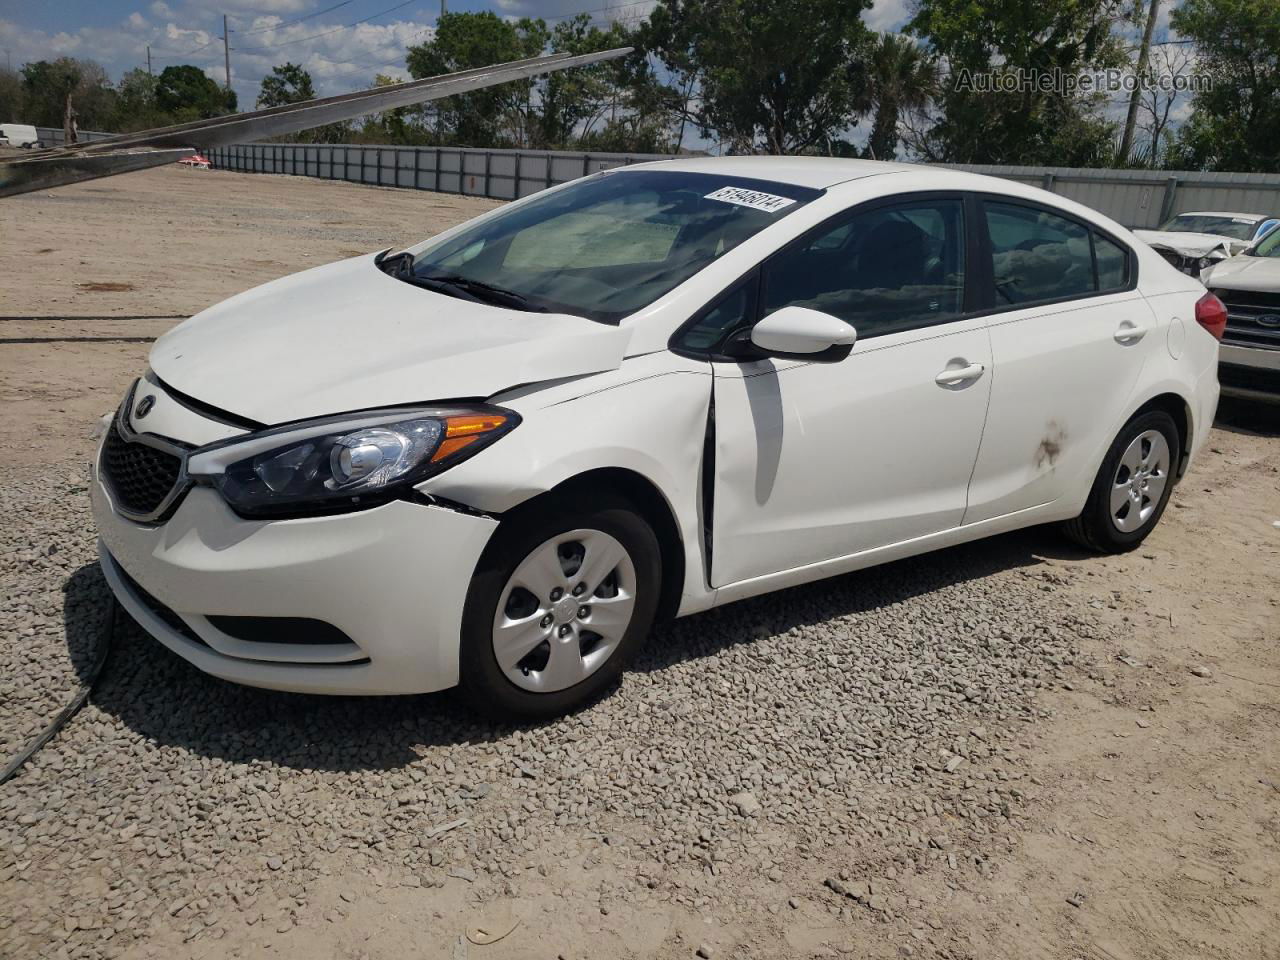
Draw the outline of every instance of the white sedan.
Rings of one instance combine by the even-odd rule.
[[[360,257],[282,278],[209,309],[160,338],[105,435],[92,488],[103,569],[122,606],[164,645],[214,676],[263,687],[336,694],[418,693],[462,685],[477,707],[525,717],[558,715],[612,685],[657,620],[1030,525],[1061,521],[1074,539],[1101,552],[1132,549],[1149,534],[1210,428],[1218,398],[1218,341],[1227,317],[1220,302],[1113,221],[1066,199],[1012,182],[925,167],[834,159],[749,157],[661,162],[602,173],[514,202],[405,251]]]

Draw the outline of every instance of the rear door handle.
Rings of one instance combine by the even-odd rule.
[[[935,383],[941,386],[956,386],[968,382],[976,380],[982,376],[985,370],[984,364],[979,363],[972,363],[965,366],[945,369],[935,377]]]
[[[1145,335],[1147,331],[1145,327],[1138,326],[1126,321],[1117,329],[1113,336],[1116,342],[1123,344],[1135,343],[1141,340]]]

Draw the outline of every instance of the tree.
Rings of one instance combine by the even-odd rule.
[[[185,122],[215,117],[237,110],[237,99],[234,91],[225,90],[199,68],[192,65],[166,66],[157,79],[155,97],[157,108],[173,116],[175,122]]]
[[[861,13],[871,6],[871,0],[660,0],[652,15],[646,38],[652,52],[673,76],[672,99],[687,101],[689,114],[707,137],[715,131],[732,152],[798,153],[826,149],[827,144],[853,123],[869,106],[866,60],[872,36],[861,21]]]
[[[1167,141],[1167,135],[1170,131],[1175,107],[1184,95],[1194,68],[1194,51],[1184,44],[1170,44],[1156,47],[1150,54],[1147,75],[1154,82],[1139,90],[1137,125],[1146,137],[1145,142],[1136,143],[1135,148],[1129,159],[1133,165],[1151,167],[1164,166],[1171,157],[1171,146]]]
[[[40,126],[62,127],[69,104],[82,129],[100,129],[109,125],[114,116],[116,95],[102,66],[94,61],[63,57],[53,61],[39,61],[23,65],[22,76],[25,122]]]
[[[514,24],[486,11],[481,13],[447,13],[438,18],[434,36],[426,42],[409,48],[406,59],[407,68],[413,77],[422,78],[536,56],[544,51],[550,38],[545,23],[524,18]],[[478,147],[513,145],[514,141],[512,126],[523,111],[527,111],[533,89],[533,80],[520,80],[435,101],[431,105],[438,138],[442,142]]]
[[[11,118],[16,121],[26,122],[26,114],[24,90],[22,76],[18,71],[0,68],[0,117]]]
[[[256,104],[258,108],[266,108],[301,102],[314,99],[316,95],[310,74],[298,64],[288,62],[273,67],[271,73],[263,78]]]
[[[117,99],[115,115],[109,129],[122,132],[128,132],[166,125],[172,122],[172,118],[159,109],[156,102],[156,78],[144,69],[136,68],[125,73],[117,86]]]
[[[1274,0],[1187,0],[1172,13],[1172,28],[1195,42],[1198,74],[1208,83],[1194,95],[1192,116],[1180,132],[1177,144],[1178,164],[1195,168],[1244,172],[1274,172],[1280,168],[1280,4]]]
[[[881,35],[871,53],[868,79],[871,99],[875,107],[875,116],[868,144],[867,155],[877,160],[894,160],[899,142],[899,120],[902,111],[923,109],[931,100],[936,90],[938,79],[937,64],[920,46],[905,36],[887,33]]]
[[[908,29],[927,40],[934,53],[946,60],[950,72],[940,98],[941,113],[913,146],[929,159],[946,162],[1039,164],[1097,166],[1111,161],[1114,125],[1100,116],[1101,95],[1067,86],[1077,76],[1124,63],[1123,52],[1112,28],[1125,14],[1124,0],[1056,0],[1046,3],[1023,0],[920,0]]]

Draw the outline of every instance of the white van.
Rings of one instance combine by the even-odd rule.
[[[37,133],[35,126],[24,124],[0,124],[0,145],[28,148],[37,148],[42,146]]]

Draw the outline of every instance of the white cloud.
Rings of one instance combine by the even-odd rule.
[[[154,16],[163,18],[172,16],[173,12],[169,5],[162,0],[156,0],[150,5],[150,9]]]
[[[145,29],[149,24],[139,11],[135,11],[127,18],[127,23],[130,28],[136,30]]]
[[[872,7],[865,15],[864,20],[871,29],[878,31],[896,31],[901,29],[910,18],[910,0],[874,0]]]

